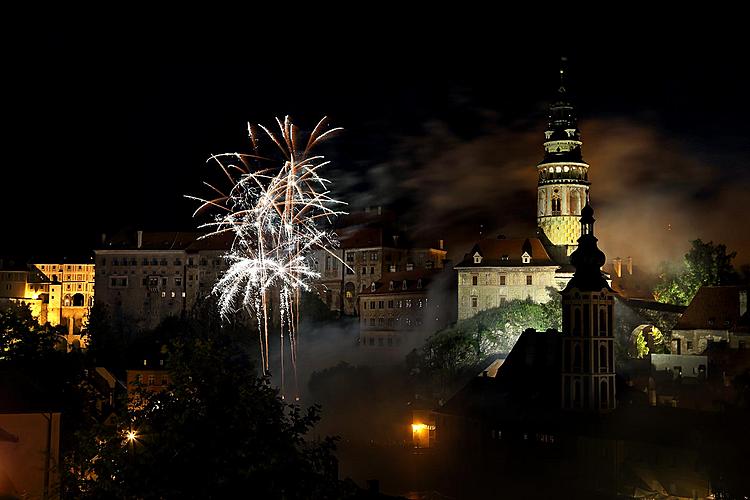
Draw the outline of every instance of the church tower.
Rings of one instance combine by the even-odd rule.
[[[575,273],[562,293],[562,363],[561,367],[562,395],[562,409],[607,411],[615,408],[614,297],[614,293],[607,283],[600,269],[605,262],[605,254],[597,247],[597,239],[594,235],[594,224],[593,209],[587,203],[581,212],[579,246],[571,255],[571,262],[575,269]]]
[[[581,149],[582,143],[574,108],[569,99],[565,85],[564,57],[561,62],[560,83],[555,102],[550,106],[547,130],[545,131],[544,158],[537,166],[538,176],[538,205],[537,214],[538,228],[544,233],[543,240],[551,256],[560,264],[567,264],[571,253],[575,250],[579,231],[578,222],[582,208],[586,203],[589,188],[588,173],[589,165],[583,160]]]

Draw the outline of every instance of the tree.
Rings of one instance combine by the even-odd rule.
[[[654,291],[655,296],[658,301],[680,305],[688,305],[701,286],[708,285],[724,285],[736,283],[739,277],[732,264],[737,252],[728,253],[725,244],[704,243],[700,238],[691,242],[691,248],[685,256],[681,267],[676,267],[667,263],[663,263],[660,270],[659,282]]]
[[[314,406],[306,410],[285,403],[267,379],[258,377],[254,365],[226,334],[196,331],[170,342],[168,362],[172,383],[166,391],[156,394],[143,391],[139,394],[140,405],[133,405],[110,425],[99,425],[78,434],[80,446],[65,456],[65,470],[68,471],[66,498],[230,498],[238,496],[262,498],[339,498],[342,494],[342,484],[334,479],[334,440],[309,441],[305,437],[319,419],[319,408]],[[133,431],[132,440],[126,434]]]
[[[467,374],[476,368],[478,364],[492,354],[507,354],[512,349],[521,333],[528,328],[543,330],[561,328],[561,295],[551,288],[550,292],[551,300],[541,305],[530,300],[510,300],[497,307],[483,311],[470,318],[460,321],[428,338],[420,350],[409,354],[407,362],[411,372],[426,380],[435,394],[444,395],[461,383]]]
[[[10,303],[6,308],[0,309],[0,361],[23,363],[40,360],[53,354],[63,337],[65,328],[53,327],[48,324],[41,326],[32,315],[30,307],[26,304]]]

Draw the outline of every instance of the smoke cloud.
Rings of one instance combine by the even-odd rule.
[[[698,238],[726,244],[730,250],[738,250],[737,264],[750,262],[750,226],[743,216],[750,180],[740,172],[740,161],[725,157],[720,160],[703,159],[699,145],[673,138],[649,123],[615,118],[581,120],[584,158],[590,165],[591,197],[598,223],[596,228],[601,247],[609,258],[632,256],[636,265],[654,269],[663,260],[679,260],[689,247],[689,241]],[[423,135],[405,138],[394,152],[392,161],[374,166],[367,174],[367,192],[341,196],[357,206],[396,204],[409,223],[413,235],[427,239],[445,238],[453,261],[460,260],[479,236],[493,237],[501,233],[509,237],[533,236],[536,225],[536,165],[542,158],[542,134],[539,124],[519,123],[505,127],[496,127],[474,139],[462,139],[441,122],[429,122]],[[355,184],[343,174],[343,187]]]

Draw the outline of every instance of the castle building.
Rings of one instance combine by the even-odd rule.
[[[496,307],[508,300],[518,299],[523,300],[529,299],[540,303],[550,300],[550,288],[557,290],[556,273],[559,267],[550,257],[539,238],[526,239],[488,239],[478,242],[459,264],[454,267],[458,274],[458,320],[466,319],[481,311]]]
[[[219,276],[227,267],[226,260],[221,257],[229,249],[230,241],[220,237],[200,239],[201,234],[192,232],[138,232],[124,233],[108,239],[104,238],[102,247],[95,250],[97,268],[96,277],[97,301],[107,305],[114,318],[123,320],[137,329],[148,329],[156,327],[161,321],[170,316],[180,316],[191,310],[200,297],[208,295]]]
[[[549,109],[547,128],[544,133],[544,158],[536,167],[538,177],[537,190],[537,235],[533,238],[508,238],[500,237],[499,241],[486,239],[478,242],[456,267],[459,282],[458,319],[466,319],[483,310],[499,306],[504,300],[529,299],[540,303],[550,300],[549,287],[562,291],[571,278],[570,256],[577,247],[577,240],[580,234],[579,221],[582,208],[587,202],[589,189],[588,172],[589,166],[583,159],[581,150],[582,142],[574,107],[569,99],[564,79],[565,75],[562,68],[559,73],[561,78],[556,97]]]
[[[61,325],[66,328],[66,341],[68,346],[85,347],[85,338],[81,334],[87,320],[90,309],[94,301],[94,287],[95,265],[89,258],[71,259],[34,259],[35,264],[12,259],[0,259],[0,302],[14,302],[29,305],[32,314],[40,324]]]

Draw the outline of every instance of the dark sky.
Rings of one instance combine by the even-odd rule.
[[[534,228],[536,176],[534,166],[540,159],[546,105],[555,90],[559,55],[569,56],[571,80],[584,140],[584,156],[591,165],[592,195],[603,247],[610,257],[632,255],[649,264],[684,253],[688,240],[699,237],[725,242],[740,252],[739,261],[750,261],[749,223],[743,209],[750,186],[750,109],[741,44],[728,40],[691,40],[668,36],[651,40],[608,42],[546,39],[531,43],[481,30],[463,37],[442,29],[408,30],[403,26],[350,28],[343,32],[291,36],[259,30],[229,31],[109,28],[105,24],[97,28],[45,29],[15,46],[6,70],[6,150],[0,212],[5,235],[0,253],[76,253],[90,249],[98,234],[123,228],[192,229],[192,204],[181,195],[201,193],[201,181],[216,173],[204,163],[210,153],[247,150],[246,122],[270,124],[275,116],[290,115],[305,130],[324,115],[347,130],[322,148],[336,165],[327,173],[342,199],[356,206],[383,204],[395,205],[421,237],[446,239],[456,259],[484,224],[485,233],[527,234]]]

